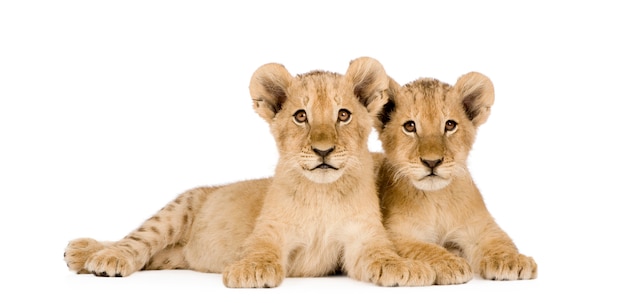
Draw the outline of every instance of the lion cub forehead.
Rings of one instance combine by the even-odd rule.
[[[403,88],[412,93],[413,95],[418,96],[418,95],[423,99],[430,100],[441,99],[445,99],[445,96],[451,87],[449,84],[440,81],[436,79],[430,78],[421,78],[405,85]]]
[[[330,109],[334,110],[349,98],[344,98],[344,94],[347,92],[345,86],[344,79],[342,75],[336,73],[323,71],[313,71],[308,73],[296,76],[296,85],[292,85],[290,95],[295,103],[300,103],[298,105],[311,111],[326,111]]]
[[[298,75],[295,79],[300,82],[299,85],[294,85],[295,91],[293,93],[300,94],[307,97],[309,99],[319,99],[321,100],[326,99],[330,96],[336,95],[340,92],[343,85],[343,76],[339,74],[330,72],[320,71],[314,71],[306,74]]]
[[[446,104],[446,98],[451,86],[448,84],[432,78],[421,78],[403,86],[401,90],[400,99],[395,101],[400,103],[404,103],[412,109],[421,112],[430,112],[427,114],[435,114],[434,110],[439,111],[447,107]]]

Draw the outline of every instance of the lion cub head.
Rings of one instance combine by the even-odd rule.
[[[466,161],[475,138],[477,128],[486,121],[490,113],[490,109],[494,102],[494,89],[491,81],[481,73],[472,72],[460,77],[454,86],[429,78],[422,78],[401,87],[390,79],[390,100],[380,114],[376,127],[388,162],[394,169],[395,179],[408,178],[419,190],[438,190],[448,185],[455,176],[467,173]]]
[[[314,71],[293,77],[283,65],[272,63],[261,66],[253,75],[250,84],[250,91],[256,112],[269,123],[280,154],[280,160],[277,169],[291,173],[294,177],[303,176],[314,183],[330,183],[337,180],[348,171],[362,167],[361,159],[367,155],[367,142],[373,121],[387,99],[385,93],[389,83],[388,78],[381,64],[375,59],[364,57],[352,61],[345,75],[322,71]]]

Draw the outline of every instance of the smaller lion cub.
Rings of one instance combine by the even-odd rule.
[[[519,253],[511,238],[498,226],[488,211],[481,195],[469,173],[466,162],[477,132],[477,128],[487,120],[494,101],[494,89],[491,80],[479,73],[472,72],[460,77],[454,86],[429,78],[418,79],[401,87],[390,78],[390,99],[379,116],[376,126],[385,156],[379,172],[378,185],[385,225],[400,255],[429,263],[436,271],[436,284],[460,284],[471,280],[474,272],[486,279],[501,280],[534,279],[537,275],[537,266],[532,258]]]
[[[254,110],[268,123],[279,152],[279,158],[273,178],[244,181],[221,186],[196,188],[182,194],[121,240],[114,242],[105,242],[84,238],[71,241],[65,250],[65,261],[70,269],[79,273],[91,273],[103,277],[127,276],[139,270],[162,269],[189,269],[202,272],[222,273],[224,286],[235,288],[277,287],[287,277],[311,277],[332,274],[340,270],[355,279],[383,286],[410,286],[431,285],[435,278],[435,271],[425,262],[399,257],[382,224],[373,159],[367,144],[372,125],[387,99],[388,77],[382,65],[374,58],[362,57],[351,62],[345,75],[318,70],[293,77],[282,64],[271,63],[261,66],[253,74],[249,86]]]

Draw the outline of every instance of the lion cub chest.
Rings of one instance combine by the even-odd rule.
[[[292,201],[291,216],[286,236],[287,248],[287,270],[289,276],[320,276],[335,272],[342,265],[343,237],[354,216],[348,212],[341,205],[347,201],[341,201],[333,195],[322,195],[318,193],[313,200],[311,196],[303,197],[298,201]]]
[[[316,231],[307,231],[303,230],[295,233],[294,241],[288,255],[287,266],[287,271],[289,276],[322,276],[334,272],[340,267],[342,246],[340,242],[334,236],[332,230],[318,227]]]

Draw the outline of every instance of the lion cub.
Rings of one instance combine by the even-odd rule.
[[[385,106],[376,125],[385,155],[379,174],[378,186],[385,225],[400,255],[429,263],[436,271],[436,284],[456,284],[466,282],[472,278],[474,271],[486,279],[501,280],[534,279],[537,275],[537,266],[533,259],[519,253],[512,240],[496,223],[488,211],[480,194],[471,177],[466,164],[469,152],[472,147],[478,127],[486,121],[494,101],[494,89],[491,81],[481,73],[472,72],[460,77],[455,85],[451,86],[434,79],[419,79],[401,87],[390,79],[390,101]]]
[[[407,285],[428,285],[434,283],[435,273],[429,265],[423,262],[399,257],[382,224],[376,189],[372,155],[368,151],[367,140],[377,115],[387,99],[388,78],[381,64],[372,58],[363,57],[352,61],[345,75],[320,71],[314,71],[294,77],[280,64],[262,65],[251,77],[250,90],[254,109],[269,125],[276,142],[280,155],[273,178],[240,182],[218,187],[192,189],[178,197],[124,238],[116,242],[101,242],[91,239],[79,239],[69,242],[64,258],[71,270],[103,276],[126,276],[141,269],[169,269],[178,268],[223,274],[223,283],[228,287],[276,287],[288,276],[322,276],[342,270],[350,277],[384,286]]]

